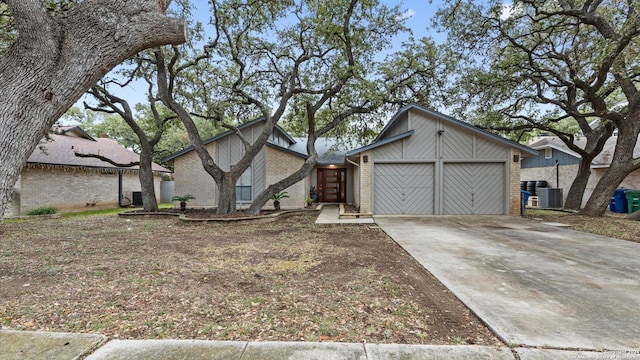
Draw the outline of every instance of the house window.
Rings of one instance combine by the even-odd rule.
[[[280,139],[280,135],[274,130],[271,137],[274,144],[281,145]]]
[[[545,159],[548,159],[552,158],[552,148],[545,148]]]
[[[236,184],[236,201],[252,201],[252,169],[250,165],[245,171],[238,180]]]

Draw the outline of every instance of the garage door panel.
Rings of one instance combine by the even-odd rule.
[[[375,164],[374,195],[374,213],[379,214],[433,214],[433,173],[433,164]]]
[[[458,164],[445,164],[443,172],[443,214],[454,215],[483,214],[505,214],[504,186],[505,180],[505,165],[500,163],[460,163]]]
[[[504,184],[505,178],[504,165],[500,164],[486,164],[488,165],[478,167],[475,178],[474,185],[474,203],[475,213],[480,214],[504,214]]]
[[[472,176],[472,168],[467,164],[449,164],[444,167],[443,178],[443,214],[448,215],[456,214],[461,215],[472,214],[471,200],[472,192],[469,183]]]

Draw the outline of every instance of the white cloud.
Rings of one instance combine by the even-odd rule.
[[[500,16],[500,20],[504,20],[503,21],[508,19],[515,13],[517,9],[512,5],[514,4],[507,3],[506,4],[502,4],[502,8]]]
[[[404,13],[400,15],[399,19],[402,20],[406,20],[412,18],[415,14],[415,13],[413,9],[409,9],[404,12]]]

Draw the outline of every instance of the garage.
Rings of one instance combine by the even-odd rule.
[[[434,164],[378,164],[375,168],[375,182],[374,186],[375,206],[374,213],[379,214],[421,214],[428,215],[433,214],[433,207],[434,201],[433,192]]]
[[[347,152],[347,160],[356,167],[353,176],[359,179],[354,190],[354,199],[361,212],[370,212],[377,215],[520,215],[519,173],[521,157],[537,155],[537,151],[487,131],[413,103],[403,108],[392,118],[374,141],[369,145]]]
[[[444,164],[443,170],[442,213],[446,215],[458,215],[487,214],[498,215],[505,214],[505,165],[497,163],[456,163],[454,164]]]

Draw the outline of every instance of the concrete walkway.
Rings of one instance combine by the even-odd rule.
[[[370,223],[374,223],[373,218],[346,219],[340,219],[340,212],[338,204],[323,204],[321,212],[316,220],[316,224],[347,224]]]
[[[376,217],[377,224],[446,286],[473,311],[509,345],[552,349],[613,350],[640,359],[640,244],[588,234],[513,217],[494,216],[441,217]]]

